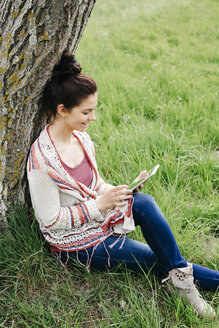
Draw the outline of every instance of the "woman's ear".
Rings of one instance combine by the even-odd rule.
[[[63,104],[59,104],[57,107],[57,115],[58,113],[61,117],[65,117],[66,111],[67,113],[65,106]]]

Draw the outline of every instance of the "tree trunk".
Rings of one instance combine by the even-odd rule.
[[[45,123],[38,116],[38,101],[42,87],[50,75],[53,66],[59,59],[64,49],[75,52],[79,41],[94,5],[95,0],[13,0],[0,0],[0,44],[1,50],[0,61],[0,96],[1,102],[0,125],[0,218],[4,219],[7,203],[17,200],[23,204],[26,200],[26,162],[30,146],[39,133]]]

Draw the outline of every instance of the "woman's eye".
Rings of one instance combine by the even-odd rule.
[[[82,114],[87,115],[89,114],[89,112],[85,112]]]

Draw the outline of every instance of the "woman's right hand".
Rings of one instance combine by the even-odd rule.
[[[112,209],[117,206],[121,207],[125,205],[126,204],[125,200],[132,198],[133,194],[132,195],[132,191],[127,189],[127,185],[120,185],[115,187],[114,187],[105,192],[103,195],[96,200],[96,205],[99,211],[101,212],[105,210]]]

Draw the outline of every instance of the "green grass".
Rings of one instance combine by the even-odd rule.
[[[112,184],[130,183],[142,169],[149,169],[159,162],[160,168],[155,177],[148,181],[143,190],[154,197],[170,223],[183,255],[187,260],[218,270],[219,257],[218,252],[218,199],[218,173],[219,143],[218,122],[219,52],[218,48],[219,32],[219,3],[215,0],[159,0],[155,1],[143,0],[97,1],[76,54],[84,72],[92,76],[97,81],[99,92],[99,102],[96,110],[97,120],[87,131],[95,143],[98,166],[103,177]],[[171,296],[159,289],[160,280],[151,275],[127,271],[93,272],[89,274],[77,265],[63,271],[51,256],[39,232],[36,221],[31,222],[24,208],[16,207],[9,210],[9,229],[1,232],[0,249],[0,327],[128,327],[145,328],[190,327],[195,328],[218,327],[218,323],[197,318],[189,305],[181,301],[177,295]],[[219,298],[217,293],[202,292],[203,296],[211,302],[216,310],[219,306]],[[131,236],[143,242],[142,233],[138,230]]]

